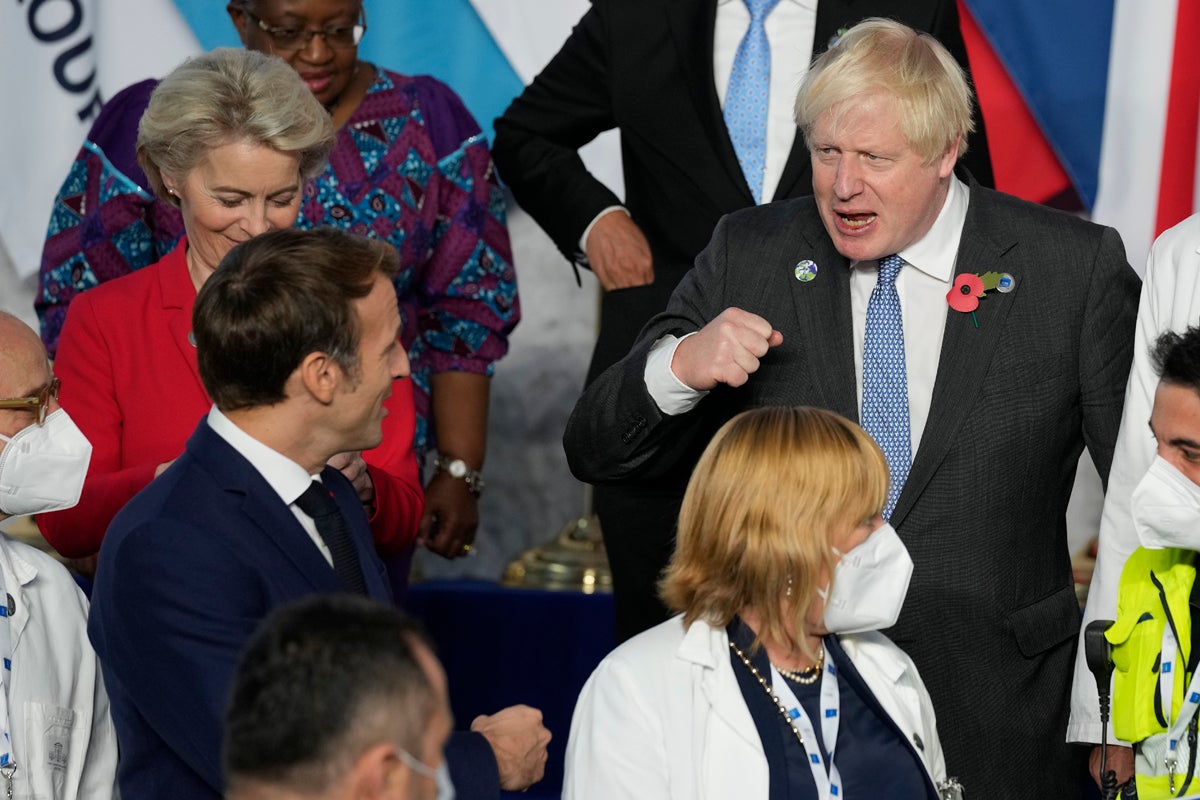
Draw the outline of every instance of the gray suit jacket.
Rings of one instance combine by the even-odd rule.
[[[949,310],[929,419],[892,519],[916,564],[904,610],[889,635],[913,656],[934,698],[950,773],[961,778],[969,797],[1037,797],[1079,797],[1078,754],[1064,744],[1075,637],[1080,624],[1066,539],[1065,513],[1079,456],[1085,444],[1105,480],[1110,466],[1130,360],[1139,285],[1116,231],[973,185],[955,272],[1010,272],[1017,288],[1008,294],[988,293],[974,316]],[[767,405],[815,405],[858,419],[848,261],[834,250],[810,197],[737,212],[721,220],[707,249],[673,295],[667,311],[650,322],[629,356],[598,378],[575,407],[564,440],[572,470],[580,479],[595,482],[639,481],[683,485],[701,449],[721,423],[743,409]],[[648,347],[663,334],[695,331],[730,305],[760,314],[785,336],[744,387],[718,387],[687,415],[664,417],[646,392],[643,374]],[[803,258],[815,261],[821,271],[810,284],[795,280],[794,265]]]

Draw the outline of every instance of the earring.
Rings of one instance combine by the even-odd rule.
[[[786,597],[791,598],[793,593],[793,578],[790,576],[788,576],[786,590]]]

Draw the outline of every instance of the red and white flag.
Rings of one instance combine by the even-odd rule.
[[[1200,107],[1200,60],[1194,47],[1200,32],[1200,3],[1190,0],[1143,2],[1139,0],[1116,0],[1098,189],[1092,217],[1098,222],[1116,227],[1122,235],[1130,262],[1140,272],[1155,236],[1197,211],[1197,120]]]

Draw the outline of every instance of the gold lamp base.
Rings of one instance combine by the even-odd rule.
[[[569,591],[580,591],[587,594],[612,591],[612,581],[598,520],[593,514],[570,521],[550,543],[526,551],[508,565],[502,579],[504,585],[516,587]]]

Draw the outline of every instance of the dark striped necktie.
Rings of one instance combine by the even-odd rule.
[[[319,534],[331,552],[334,569],[349,590],[365,595],[366,589],[362,571],[354,544],[343,516],[330,492],[321,482],[313,480],[309,487],[295,502],[302,511],[313,519]]]

